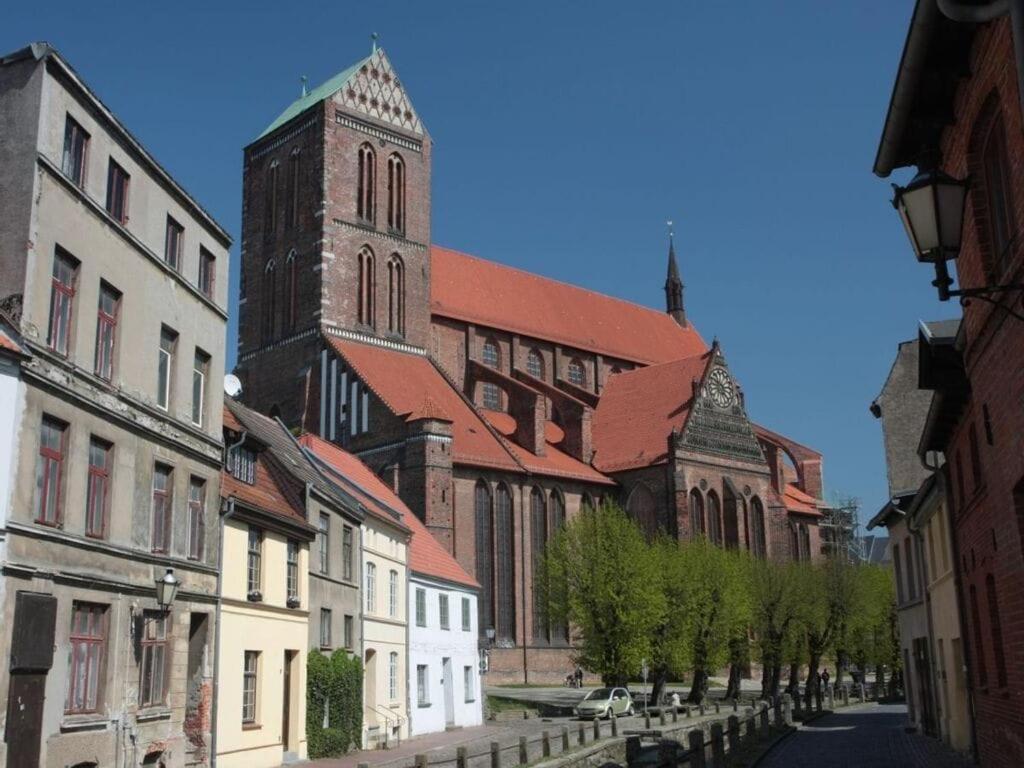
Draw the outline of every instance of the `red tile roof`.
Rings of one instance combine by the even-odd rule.
[[[668,438],[672,430],[681,431],[689,412],[693,397],[692,381],[703,376],[709,360],[707,353],[611,375],[608,380],[593,418],[594,466],[604,473],[661,463],[667,460]]]
[[[437,246],[431,246],[431,307],[433,314],[496,328],[622,359],[646,363],[659,363],[704,353],[706,345],[694,327],[682,328],[666,313],[558,281]]]
[[[408,419],[426,418],[443,418],[452,422],[453,440],[453,459],[458,463],[494,468],[516,470],[520,468],[474,409],[425,356],[340,339],[326,334],[326,341],[353,369],[358,376],[392,412]]]
[[[275,465],[274,460],[265,450],[257,454],[253,485],[251,485],[236,478],[225,470],[221,474],[221,497],[225,499],[234,498],[241,504],[308,527],[303,503],[281,469]]]
[[[402,521],[412,532],[409,548],[409,566],[414,573],[478,589],[479,585],[437,541],[428,531],[424,525],[388,485],[370,470],[360,459],[335,445],[307,432],[299,438],[299,443],[332,467],[353,485],[346,488],[360,497],[364,504],[369,500],[379,510],[389,509],[399,514]]]
[[[615,485],[614,481],[587,464],[562,451],[553,444],[551,437],[558,436],[560,440],[564,438],[564,432],[551,422],[546,422],[545,434],[546,438],[545,456],[538,456],[508,440],[508,448],[522,465],[528,470],[537,474],[555,477],[560,477],[607,485]],[[507,437],[513,435],[517,425],[514,417],[504,412],[481,409],[481,414],[500,432]]]
[[[803,491],[794,484],[788,482],[783,495],[783,501],[788,511],[803,514],[807,514],[817,516],[824,516],[819,507],[819,501]]]

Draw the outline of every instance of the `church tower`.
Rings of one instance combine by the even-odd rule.
[[[687,327],[687,322],[683,299],[684,286],[681,280],[674,248],[674,236],[670,231],[670,244],[668,258],[667,280],[664,287],[666,295],[666,311],[681,327]]]
[[[370,55],[297,99],[246,149],[243,189],[243,301],[239,332],[241,353],[284,340],[295,332],[320,324],[424,347],[429,334],[429,276],[431,141],[384,49],[375,48]]]
[[[298,421],[311,384],[310,361],[317,359],[318,330],[424,349],[429,339],[431,178],[431,140],[387,54],[374,43],[372,53],[310,91],[303,83],[301,94],[244,150],[244,161],[239,332],[239,368],[248,403],[265,411],[277,405],[289,425]]]

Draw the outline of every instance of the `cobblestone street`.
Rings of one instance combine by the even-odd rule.
[[[871,705],[836,712],[816,720],[787,738],[759,764],[760,768],[879,768],[967,768],[972,763],[947,748],[942,742],[925,736],[905,732],[906,710],[905,705]]]

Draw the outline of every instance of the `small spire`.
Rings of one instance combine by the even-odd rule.
[[[668,224],[670,242],[668,258],[667,279],[664,287],[666,294],[666,311],[684,328],[687,324],[683,300],[683,294],[684,286],[681,279],[674,249],[674,231],[673,222],[669,219]]]
[[[379,37],[378,33],[374,32],[371,35],[372,44],[371,53],[372,54],[376,53],[378,48],[377,41]]]
[[[305,98],[308,94],[308,90],[307,88],[308,82],[308,77],[304,75],[300,77],[301,85],[301,97]]]

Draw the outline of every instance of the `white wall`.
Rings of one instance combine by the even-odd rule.
[[[482,722],[482,696],[477,637],[477,599],[476,592],[410,573],[408,610],[409,632],[409,657],[408,672],[410,723],[410,734],[415,735],[446,730],[445,688],[443,678],[443,658],[450,658],[452,679],[450,688],[453,705],[453,726],[479,726]],[[421,664],[427,667],[429,706],[420,706],[418,699],[417,669]],[[449,596],[449,630],[441,629],[438,597],[443,593]],[[418,626],[416,595],[421,588],[426,594],[426,626]],[[467,698],[464,677],[464,667],[471,667],[472,690]],[[463,598],[468,598],[469,631],[463,629]]]

